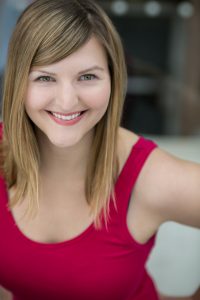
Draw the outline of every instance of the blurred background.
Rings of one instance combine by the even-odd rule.
[[[200,85],[200,1],[165,0],[159,1],[139,0],[119,1],[99,1],[111,17],[118,30],[121,35],[125,49],[127,61],[129,77],[128,93],[125,105],[124,118],[123,122],[124,126],[139,133],[143,133],[165,135],[195,135],[200,133],[200,119],[199,115],[200,109],[199,93]]]
[[[200,39],[200,0],[191,1],[175,0],[121,0],[97,1],[105,10],[111,18],[122,38],[125,51],[128,70],[128,89],[122,122],[123,126],[137,133],[154,139],[164,149],[182,158],[200,162]],[[200,284],[200,234],[199,230],[170,222],[162,225],[158,233],[156,246],[148,262],[147,266],[161,291],[170,295],[190,295]],[[25,0],[0,0],[0,77],[2,82],[8,43],[12,31],[19,14],[31,1]]]

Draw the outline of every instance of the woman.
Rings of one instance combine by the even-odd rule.
[[[104,12],[92,0],[36,0],[25,11],[19,19],[10,42],[4,89],[1,158],[0,212],[0,235],[4,241],[0,251],[0,284],[12,293],[14,300],[49,299],[110,299],[143,299],[154,300],[159,298],[155,285],[145,269],[145,263],[154,244],[156,231],[163,222],[171,220],[192,226],[200,227],[199,200],[200,169],[199,165],[179,160],[158,148],[155,143],[119,127],[126,87],[126,71],[121,41],[111,22]]]

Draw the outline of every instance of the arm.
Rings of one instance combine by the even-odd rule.
[[[159,299],[162,300],[193,300],[192,296],[190,297],[172,297],[161,294],[159,294]]]
[[[160,293],[159,295],[159,299],[162,300],[200,300],[200,286],[197,291],[196,291],[194,295],[186,297],[171,297],[164,295]]]
[[[195,293],[192,298],[194,300],[200,300],[200,286]]]
[[[194,227],[200,228],[200,164],[187,161],[178,158],[160,149],[155,149],[151,156],[142,175],[143,179],[141,181],[145,187],[144,200],[145,206],[148,211],[151,211],[154,216],[159,219],[159,224],[168,221],[172,221]]]
[[[179,159],[159,149],[155,149],[152,153],[147,161],[145,166],[139,176],[137,184],[134,191],[137,192],[136,197],[146,215],[150,214],[150,218],[151,222],[149,224],[155,223],[157,229],[163,222],[172,221],[195,227],[200,228],[200,166],[199,164]],[[160,300],[200,300],[200,288],[193,296],[183,297],[170,297],[166,295],[160,295]]]
[[[2,287],[0,285],[0,300],[12,300],[12,294],[8,291]]]

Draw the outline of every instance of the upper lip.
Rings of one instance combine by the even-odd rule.
[[[80,111],[72,112],[65,114],[67,113],[63,113],[54,111],[49,111],[49,112],[57,114],[64,116],[68,116],[81,113],[85,111]]]

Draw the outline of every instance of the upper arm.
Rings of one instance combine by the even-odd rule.
[[[160,149],[157,149],[151,154],[146,166],[141,176],[144,180],[140,180],[144,190],[144,205],[152,211],[155,216],[157,216],[161,223],[168,221],[175,221],[183,224],[200,228],[200,164],[194,163],[180,159],[172,155],[171,155]]]
[[[0,300],[12,300],[12,294],[8,291],[2,287],[0,285]]]

